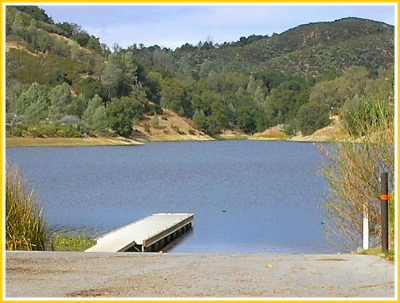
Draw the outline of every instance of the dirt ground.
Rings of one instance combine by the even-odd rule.
[[[71,297],[138,298],[271,298],[281,297],[292,298],[327,298],[368,297],[393,298],[395,294],[395,265],[378,256],[356,255],[249,254],[199,254],[135,253],[7,252],[6,257],[5,294],[6,298],[21,297],[25,298],[40,297],[66,298]]]

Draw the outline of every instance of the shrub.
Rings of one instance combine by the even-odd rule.
[[[389,104],[376,101],[373,106],[365,106],[354,112],[347,112],[351,121],[360,117],[376,117],[372,119],[360,119],[357,124],[352,124],[350,129],[346,129],[350,139],[346,142],[332,144],[328,152],[325,146],[318,145],[328,159],[322,170],[322,174],[327,180],[331,191],[322,205],[326,211],[325,226],[329,234],[338,236],[352,246],[362,243],[362,220],[365,208],[368,212],[370,240],[373,247],[380,242],[381,230],[380,203],[380,187],[379,178],[381,173],[385,171],[389,173],[389,192],[394,190],[394,123],[393,114]],[[393,226],[394,203],[389,203],[391,216],[391,221]],[[364,136],[355,138],[355,134]],[[391,234],[390,239],[395,239]],[[388,245],[393,247],[393,242]],[[368,109],[367,113],[362,111]],[[393,234],[394,229],[390,229]]]
[[[26,124],[22,123],[17,123],[9,125],[8,126],[7,124],[6,129],[8,133],[9,134],[13,136],[18,136],[18,137],[22,136],[25,131],[26,133],[26,131],[28,127]]]

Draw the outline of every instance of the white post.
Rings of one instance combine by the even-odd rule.
[[[363,208],[363,249],[366,250],[369,248],[369,235],[368,218],[368,210],[366,205],[364,205]]]

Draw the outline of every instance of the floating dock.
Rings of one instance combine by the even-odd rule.
[[[192,227],[192,223],[194,218],[194,214],[188,213],[157,213],[149,216],[106,234],[97,239],[94,246],[86,250],[86,252],[124,252],[128,251],[137,252],[155,252],[159,251],[164,247],[179,237]]]

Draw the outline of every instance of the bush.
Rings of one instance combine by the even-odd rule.
[[[59,124],[59,125],[51,123],[41,122],[37,124],[31,125],[23,132],[23,136],[32,137],[44,138],[45,137],[54,137],[75,138],[79,138],[84,137],[82,133],[81,128],[78,124],[70,124],[72,125],[64,124]]]
[[[19,137],[21,136],[27,131],[28,127],[26,124],[22,123],[14,123],[16,124],[7,125],[6,127],[7,133],[13,136],[17,136]]]
[[[35,202],[33,191],[28,189],[26,183],[21,178],[17,167],[7,165],[6,174],[6,250],[44,250],[45,248],[46,230],[41,207]]]

